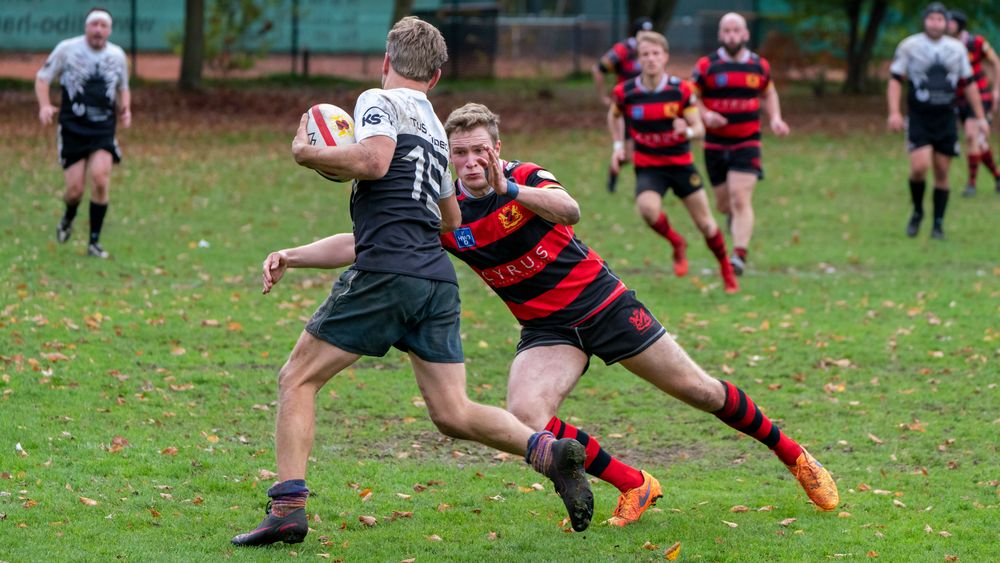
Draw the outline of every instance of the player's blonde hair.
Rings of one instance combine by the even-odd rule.
[[[637,34],[636,39],[637,43],[648,42],[661,46],[665,52],[669,52],[669,44],[665,36],[658,32],[654,31],[641,31]]]
[[[387,36],[386,49],[391,66],[395,72],[404,78],[428,83],[448,59],[446,43],[440,31],[431,24],[414,16],[409,16],[401,19],[394,25]]]
[[[500,118],[484,105],[477,103],[468,103],[451,112],[444,125],[447,137],[450,137],[454,131],[470,131],[478,127],[485,127],[494,144],[499,140],[499,124]]]

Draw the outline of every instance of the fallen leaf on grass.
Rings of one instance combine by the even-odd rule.
[[[179,450],[175,447],[171,446],[171,447],[164,448],[164,449],[160,451],[161,455],[177,455]]]
[[[362,502],[366,502],[370,500],[373,493],[371,488],[365,488],[358,494]]]
[[[81,496],[80,498],[79,496],[79,501],[83,504],[89,506],[96,506],[99,504],[96,500]]]
[[[787,527],[788,526],[797,520],[796,518],[787,518],[779,522],[779,525]]]
[[[377,521],[375,517],[363,515],[358,516],[359,523],[360,522],[366,526],[371,527],[376,525]]]
[[[959,557],[956,555],[945,555],[945,561],[952,562],[958,561]]]
[[[771,505],[767,505],[759,508],[757,511],[762,512],[768,512],[773,510],[775,508]]]
[[[838,513],[838,518],[849,518],[852,516],[851,513],[844,511]]]
[[[412,518],[414,512],[410,511],[394,511],[388,520],[393,521],[399,518]]]
[[[162,514],[154,508],[149,508],[151,509],[148,509],[150,513],[153,518],[159,518]]]
[[[731,528],[737,528],[738,526],[738,524],[731,522],[723,520],[722,521],[722,522]]]
[[[260,469],[258,474],[259,480],[270,480],[275,479],[279,476],[277,473],[270,471],[266,469]]]
[[[666,559],[671,561],[675,560],[679,557],[681,548],[681,542],[677,541],[671,546],[665,550],[664,555]]]
[[[492,541],[494,541],[498,539],[498,533],[494,531],[490,531],[486,536],[487,540]]]
[[[396,495],[400,498],[404,500],[408,500],[412,498],[412,495],[401,493],[396,493]]]
[[[186,353],[186,349],[182,347],[176,347],[171,350],[171,355],[175,356],[179,356],[187,354]]]
[[[871,550],[867,552],[867,556],[870,558],[878,558],[879,555],[878,552],[874,551],[875,550]]]
[[[434,534],[426,537],[427,541],[433,541],[438,542],[443,541],[441,537],[436,534]]]
[[[893,499],[893,505],[900,508],[906,508],[906,504],[905,504],[897,499]]]
[[[439,512],[443,512],[450,508],[452,506],[446,503],[442,503],[437,506],[436,510]]]
[[[740,513],[747,512],[750,510],[748,506],[742,505],[736,505],[736,506],[731,507],[730,512],[735,513]]]
[[[648,541],[646,541],[642,546],[643,549],[649,550],[651,551],[660,549],[659,548],[659,546]]]
[[[925,524],[924,531],[924,532],[929,534],[934,532],[932,528],[929,524]]]
[[[949,532],[943,530],[938,533],[939,536],[947,538],[952,536],[951,535]]]
[[[210,327],[214,328],[220,326],[220,322],[218,320],[214,319],[206,319],[202,321],[201,326],[206,327]]]
[[[868,438],[876,444],[880,444],[878,445],[884,444],[884,441],[872,433],[868,433]]]

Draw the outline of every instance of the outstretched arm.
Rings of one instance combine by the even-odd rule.
[[[780,106],[780,102],[778,94],[773,82],[770,82],[765,91],[765,110],[768,115],[771,128],[774,133],[779,136],[785,136],[789,134],[790,130],[787,124],[783,121]]]
[[[262,265],[263,294],[267,294],[280,280],[288,268],[307,268],[334,269],[352,264],[355,259],[354,247],[355,241],[353,233],[340,233],[302,246],[276,251],[268,255]]]

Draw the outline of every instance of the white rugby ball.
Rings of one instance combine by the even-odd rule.
[[[308,111],[307,134],[311,145],[323,147],[343,146],[355,143],[353,118],[350,114],[336,105],[322,103],[311,106]],[[316,170],[320,175],[332,181],[343,182],[351,180],[350,178],[342,178]]]

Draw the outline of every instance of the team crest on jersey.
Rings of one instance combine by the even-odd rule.
[[[652,324],[652,319],[645,309],[640,307],[633,310],[633,311],[629,318],[629,321],[637,331],[641,333],[649,328]]]
[[[715,85],[721,87],[725,87],[728,83],[728,75],[725,73],[720,73],[715,78]]]
[[[462,249],[471,248],[476,246],[476,241],[470,227],[461,227],[454,231],[457,248]]]
[[[672,118],[677,116],[680,109],[680,102],[669,102],[664,104],[664,113],[665,117]]]
[[[749,74],[751,75],[747,75],[746,80],[747,86],[752,87],[750,88],[755,88],[759,87],[760,83],[760,76],[753,74]]]
[[[498,218],[501,225],[505,231],[510,231],[519,226],[525,219],[524,215],[517,205],[512,204],[501,209],[498,214]]]
[[[631,108],[631,114],[632,119],[637,120],[642,120],[644,117],[644,108],[641,106],[635,106]]]

